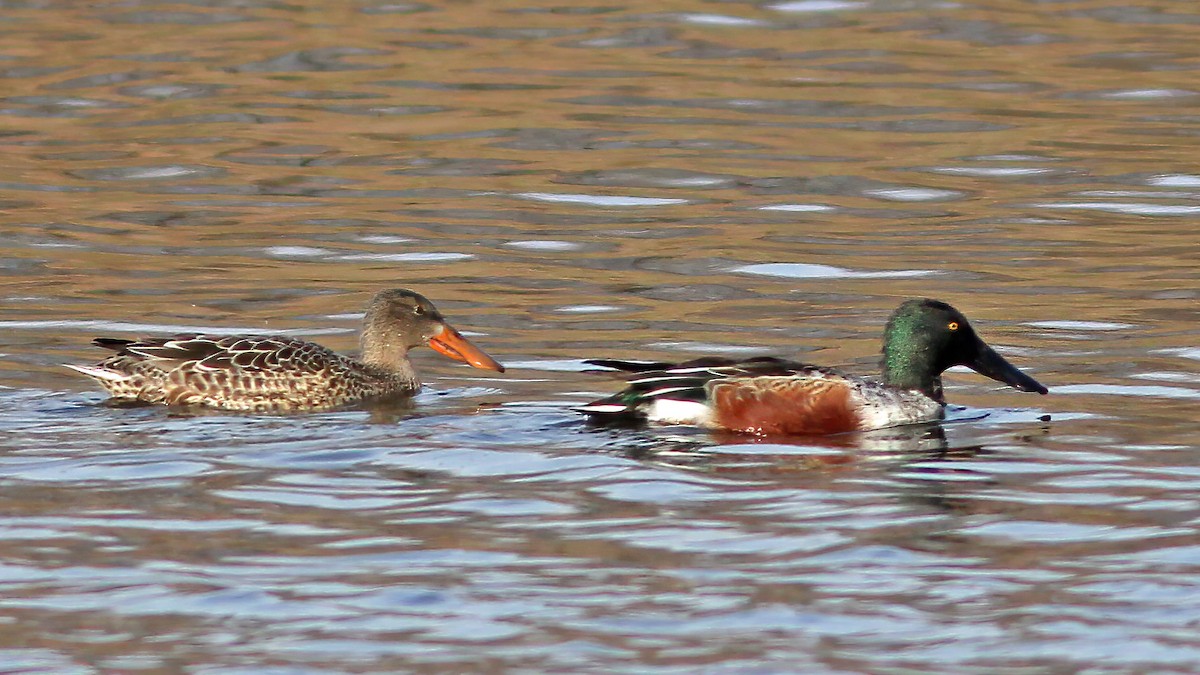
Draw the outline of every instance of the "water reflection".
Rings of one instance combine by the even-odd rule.
[[[1001,433],[1017,437],[1051,433],[1051,416],[1025,410],[980,410],[951,406],[947,421],[825,436],[760,436],[721,431],[707,431],[685,427],[648,427],[638,424],[620,425],[589,423],[589,427],[609,444],[628,445],[623,451],[630,457],[688,468],[722,472],[763,472],[845,468],[861,462],[883,462],[893,470],[901,470],[907,465],[931,461],[966,459],[995,452],[985,447],[992,434]],[[971,473],[969,464],[961,472]]]

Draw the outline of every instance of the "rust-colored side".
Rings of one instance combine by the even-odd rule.
[[[817,380],[786,377],[759,377],[724,380],[713,384],[710,393],[716,412],[716,425],[729,430],[766,435],[819,435],[854,431],[860,428],[861,419],[851,398],[851,388],[844,383],[834,380]]]

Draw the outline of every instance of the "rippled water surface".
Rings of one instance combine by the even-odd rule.
[[[1200,671],[1200,302],[1200,151],[1200,8],[1187,0],[670,2],[642,3],[220,1],[46,2],[0,2],[0,672],[708,672],[1183,673]],[[947,374],[950,423],[831,439],[758,440],[679,429],[590,429],[569,408],[618,386],[583,370],[582,358],[778,354],[873,373],[887,312],[909,296],[935,296],[961,307],[988,341],[1051,388],[1047,398],[1019,393],[966,371]],[[412,404],[274,417],[108,406],[95,386],[60,367],[97,359],[93,335],[131,336],[194,329],[297,333],[352,352],[362,308],[372,291],[398,285],[420,289],[480,345],[511,367],[504,376],[463,368],[425,350],[415,358],[428,387]]]

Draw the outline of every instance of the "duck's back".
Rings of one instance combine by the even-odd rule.
[[[623,392],[578,408],[599,421],[626,421],[638,418],[661,423],[692,424],[712,428],[766,435],[816,435],[873,429],[933,420],[941,416],[942,406],[919,392],[893,388],[828,368],[776,358],[767,357],[744,360],[708,358],[677,364],[598,360],[589,363],[632,373]]]
[[[317,344],[287,336],[218,336],[198,334],[186,334],[135,341],[101,338],[93,343],[117,352],[95,366],[71,366],[98,380],[113,397],[174,405],[197,404],[232,410],[269,411],[327,408],[354,400],[388,394],[397,384],[362,364]]]

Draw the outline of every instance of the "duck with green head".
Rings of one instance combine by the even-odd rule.
[[[929,299],[904,301],[894,312],[885,327],[881,381],[859,378],[828,368],[770,357],[742,360],[703,358],[678,364],[613,360],[590,360],[586,363],[631,373],[624,391],[577,408],[597,422],[645,421],[689,425],[762,435],[818,435],[875,429],[937,420],[943,416],[945,404],[941,374],[950,367],[963,366],[1022,391],[1046,394],[1047,388],[1015,367],[979,338],[964,315],[947,303]]]

